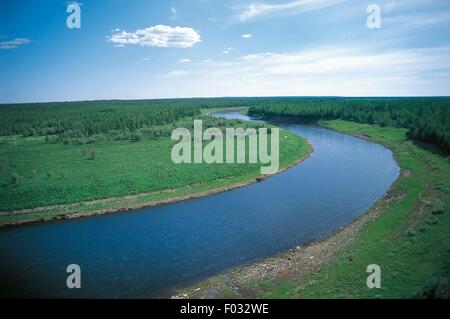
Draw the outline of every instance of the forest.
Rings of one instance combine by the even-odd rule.
[[[201,98],[145,100],[113,100],[17,104],[0,104],[0,145],[2,136],[14,135],[29,136],[45,136],[47,142],[60,142],[66,144],[89,144],[101,139],[138,141],[144,137],[156,138],[160,136],[169,136],[177,120],[188,117],[199,116],[202,108],[219,108],[245,106],[250,107],[249,115],[266,118],[284,116],[294,117],[301,121],[314,122],[320,120],[340,119],[389,127],[404,128],[408,129],[408,137],[433,144],[446,152],[450,152],[450,97],[424,97],[390,98],[386,97],[370,98],[320,97],[234,97],[230,98]]]
[[[92,143],[98,140],[138,140],[145,136],[156,138],[163,136],[170,136],[173,127],[170,125],[183,118],[196,116],[200,115],[201,108],[218,108],[242,105],[243,99],[169,99],[147,100],[109,100],[41,103],[0,104],[0,145],[2,141],[2,136],[19,135],[24,137],[37,136],[45,136],[47,142],[61,142],[65,144],[74,144],[78,145]]]
[[[141,129],[146,129],[156,137],[164,133],[159,130],[153,131],[149,128],[173,123],[179,119],[200,114],[200,108],[183,101],[173,100],[169,101],[161,100],[156,101],[142,100],[129,100],[125,101],[112,100],[108,101],[64,102],[1,105],[0,136],[12,135],[33,136],[45,136],[47,141],[60,142],[67,144],[82,144],[95,141],[95,138],[110,137],[114,139],[140,139]]]
[[[250,101],[249,115],[269,118],[283,116],[290,116],[306,122],[314,122],[320,120],[328,120],[339,119],[388,127],[404,128],[408,129],[408,137],[417,140],[430,143],[447,152],[450,152],[450,97],[433,97],[421,98],[417,97],[399,98],[346,98],[330,97],[320,98],[311,97],[309,98],[263,98]]]

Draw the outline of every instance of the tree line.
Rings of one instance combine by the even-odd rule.
[[[229,98],[201,98],[145,100],[112,100],[17,104],[0,104],[0,136],[14,135],[33,136],[45,136],[49,142],[61,142],[73,144],[91,143],[104,138],[110,139],[139,141],[144,135],[154,138],[162,136],[170,136],[174,123],[182,118],[199,116],[202,108],[218,108],[248,106],[250,115],[267,117],[290,116],[303,121],[314,122],[321,119],[340,119],[364,123],[408,129],[408,136],[414,139],[431,143],[446,151],[450,151],[450,97],[366,98],[319,97],[231,97]]]
[[[304,121],[313,122],[323,119],[327,120],[338,119],[353,121],[361,123],[375,124],[383,127],[385,126],[408,129],[408,136],[414,139],[431,143],[448,152],[450,151],[450,97],[433,97],[421,98],[417,97],[399,98],[340,98],[336,97],[322,98],[302,98],[267,98],[257,99],[250,102],[249,114],[255,116],[269,117],[290,116]]]
[[[46,136],[48,140],[57,141],[69,141],[86,140],[90,137],[113,134],[117,139],[128,137],[139,138],[138,130],[174,123],[181,118],[196,116],[200,114],[200,106],[192,105],[182,100],[113,100],[109,101],[65,102],[18,104],[6,104],[0,105],[0,136],[12,135],[33,136]],[[158,129],[154,131],[155,136],[161,133]]]

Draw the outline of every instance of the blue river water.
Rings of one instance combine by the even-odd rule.
[[[306,138],[315,148],[313,154],[301,164],[261,182],[230,191],[206,197],[128,212],[2,229],[0,233],[0,296],[45,297],[129,298],[138,297],[167,297],[174,289],[240,265],[270,256],[308,242],[326,237],[340,227],[349,223],[366,211],[378,198],[382,197],[399,174],[399,168],[393,158],[391,151],[380,145],[315,126],[283,123],[278,125]],[[81,289],[68,289],[66,285],[66,266],[77,263],[81,268]],[[235,112],[216,115],[231,118],[249,119]]]

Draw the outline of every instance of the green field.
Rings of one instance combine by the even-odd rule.
[[[139,141],[123,140],[98,139],[93,143],[86,143],[79,145],[54,142],[43,136],[31,136],[25,137],[16,135],[4,137],[0,149],[0,159],[3,165],[0,175],[0,211],[10,211],[0,216],[0,225],[28,220],[47,219],[90,211],[125,209],[172,198],[185,196],[251,181],[260,175],[261,164],[196,164],[178,165],[173,163],[170,157],[172,146],[176,143],[166,136],[148,138],[144,135]],[[285,167],[303,157],[309,152],[310,146],[302,139],[287,131],[282,131],[280,141],[280,166]],[[238,121],[216,120],[204,118],[208,126],[231,127],[248,127],[248,123]],[[188,117],[166,126],[171,127],[191,127],[194,118]],[[36,211],[16,211],[31,208],[44,207],[53,205],[66,205],[62,207],[49,207]],[[140,194],[134,197],[125,198],[125,195]],[[91,202],[100,199],[104,200]]]
[[[405,136],[407,130],[363,124],[340,120],[320,121],[323,126],[345,133],[356,135],[385,145],[391,149],[402,170],[402,174],[393,186],[386,198],[378,202],[373,209],[377,210],[378,217],[365,223],[352,237],[341,241],[346,243],[341,245],[336,234],[329,239],[337,245],[331,248],[332,253],[321,255],[322,262],[302,276],[303,264],[283,269],[283,260],[295,258],[296,252],[279,255],[271,265],[279,262],[280,268],[276,276],[266,276],[262,280],[254,269],[269,264],[265,261],[211,278],[183,291],[191,297],[212,297],[208,291],[219,291],[213,297],[252,298],[406,298],[411,297],[438,298],[449,298],[450,287],[449,283],[450,251],[450,168],[449,159],[435,150],[419,146]],[[380,289],[369,289],[366,285],[367,274],[366,267],[370,264],[377,264],[381,267],[382,279]]]

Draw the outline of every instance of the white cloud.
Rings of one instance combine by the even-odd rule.
[[[269,52],[252,54],[225,61],[217,61],[206,64],[199,64],[189,70],[189,81],[180,82],[180,87],[191,95],[243,96],[270,95],[392,95],[450,95],[450,89],[444,75],[450,73],[450,46],[419,49],[401,49],[388,51],[369,51],[362,47],[320,47],[313,49],[294,52],[277,53]],[[188,75],[185,71],[182,75]]]
[[[177,11],[175,7],[171,7],[171,20],[179,20],[179,16]]]
[[[32,41],[30,39],[24,38],[16,38],[13,40],[0,41],[0,49],[14,49],[19,47],[19,46],[28,44]]]
[[[190,59],[184,58],[180,60],[179,59],[179,63],[190,63],[191,62]]]
[[[245,33],[247,34],[243,34],[241,37],[241,38],[246,39],[252,39],[253,37],[253,35],[249,33]]]
[[[251,4],[246,7],[243,12],[240,13],[239,18],[242,21],[246,21],[255,17],[277,13],[287,12],[291,13],[296,12],[302,12],[311,11],[319,9],[339,3],[346,0],[291,0],[293,1],[282,3],[273,4],[271,3],[264,3],[260,2]]]
[[[394,1],[388,2],[383,5],[383,12],[385,13],[389,13],[393,11],[399,11],[400,9],[405,10],[413,8],[417,8],[417,6],[424,6],[422,5],[429,6],[433,4],[433,3],[437,3],[440,1],[438,0],[395,0],[395,3]]]
[[[222,53],[227,54],[231,53],[232,52],[236,51],[236,49],[232,47],[229,47],[223,51],[222,52]]]
[[[390,12],[394,10],[394,9],[399,5],[394,2],[389,2],[384,5],[384,9],[386,12]]]
[[[143,29],[139,29],[133,32],[122,31],[118,31],[107,37],[107,41],[114,43],[116,46],[133,45],[169,48],[186,48],[191,47],[197,43],[201,42],[201,37],[195,30],[189,27],[180,27],[178,26],[174,27],[163,25],[156,25]]]
[[[325,48],[307,51],[303,51],[291,53],[264,53],[247,55],[240,58],[243,64],[253,68],[253,74],[260,76],[287,75],[306,76],[318,74],[329,76],[346,74],[348,75],[371,76],[401,74],[406,75],[414,74],[419,75],[423,72],[440,70],[441,71],[450,69],[450,47],[439,47],[441,48],[417,49],[406,49],[398,50],[387,53],[373,53],[355,49],[345,48]]]
[[[383,18],[383,23],[386,28],[390,31],[395,32],[409,32],[414,29],[422,29],[439,25],[446,25],[450,24],[450,11],[436,11],[429,13],[410,14],[390,16],[384,19]]]
[[[176,77],[183,76],[189,74],[189,72],[185,70],[174,70],[172,71],[171,71],[163,75],[163,77]]]

